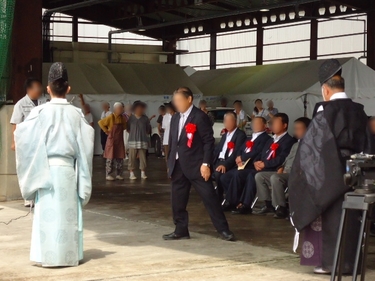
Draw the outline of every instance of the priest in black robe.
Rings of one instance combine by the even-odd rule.
[[[315,266],[314,273],[329,274],[332,269],[344,196],[351,189],[344,184],[343,177],[345,171],[346,161],[354,153],[373,153],[374,142],[367,128],[367,118],[363,105],[354,102],[348,98],[345,92],[345,84],[344,79],[341,75],[341,64],[336,60],[332,59],[324,62],[319,69],[319,76],[324,102],[317,104],[314,117],[305,136],[300,144],[290,176],[289,187],[289,197],[291,221],[298,233],[302,231],[301,264]],[[353,211],[349,212],[347,240],[345,250],[344,272],[351,273],[353,269],[355,254],[359,232],[359,214]]]

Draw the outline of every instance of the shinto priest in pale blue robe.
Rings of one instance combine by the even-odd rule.
[[[17,169],[18,178],[23,198],[35,201],[35,212],[33,221],[30,259],[47,267],[66,266],[78,266],[79,260],[83,260],[83,233],[82,206],[86,205],[90,199],[92,186],[92,164],[94,141],[94,130],[85,120],[80,109],[71,105],[64,99],[52,99],[49,103],[35,108],[24,122],[18,125],[15,132]]]

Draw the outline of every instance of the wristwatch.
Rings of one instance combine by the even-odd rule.
[[[204,163],[201,165],[208,167],[210,167],[210,164],[206,163]]]

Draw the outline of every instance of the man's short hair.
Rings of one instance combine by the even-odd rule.
[[[179,93],[183,94],[186,98],[192,97],[191,98],[193,99],[194,97],[192,91],[191,92],[190,88],[186,87],[180,87],[178,88],[177,88],[173,94],[173,95]]]
[[[227,115],[232,115],[235,119],[236,121],[237,119],[237,114],[233,111],[227,111],[224,116],[225,117]]]
[[[38,84],[42,85],[42,84],[40,80],[34,77],[30,77],[26,79],[24,85],[25,92],[27,92],[28,89],[32,87],[34,83],[38,83]]]
[[[259,116],[256,116],[252,119],[256,120],[254,119],[261,119],[264,125],[265,124],[266,125],[267,124],[267,120],[263,117]]]
[[[297,119],[296,119],[294,123],[299,122],[303,123],[304,124],[307,129],[309,125],[311,121],[312,120],[306,117],[301,117]]]
[[[282,123],[287,125],[288,127],[289,123],[289,118],[287,114],[283,113],[278,113],[274,115],[273,118],[281,118]]]
[[[343,90],[345,89],[345,81],[343,77],[336,75],[329,79],[323,84],[325,84],[330,88],[332,89]]]
[[[207,101],[205,100],[200,100],[199,105],[207,105]]]
[[[233,103],[233,105],[237,103],[238,103],[242,105],[242,101],[240,100],[235,100]]]
[[[165,105],[161,105],[160,107],[159,105],[159,110],[165,111],[166,110],[166,106]]]
[[[67,81],[63,79],[59,79],[49,83],[49,85],[50,89],[55,96],[61,97],[65,95],[68,91],[69,85],[68,81]]]

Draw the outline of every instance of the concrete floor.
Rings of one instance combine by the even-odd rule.
[[[219,240],[199,197],[193,189],[189,206],[191,240],[177,241],[163,241],[160,236],[173,230],[169,198],[169,182],[166,176],[164,161],[150,156],[147,180],[104,182],[104,160],[99,157],[95,157],[93,196],[84,211],[84,239],[85,257],[83,262],[79,267],[50,269],[36,267],[29,260],[29,253],[32,216],[15,221],[8,225],[0,224],[0,280],[153,280],[157,281],[172,280],[218,280],[222,281],[241,280],[275,280],[286,281],[329,280],[329,276],[319,276],[312,274],[312,268],[299,266],[299,257],[291,252],[294,232],[288,221],[274,219],[270,216],[261,217],[252,215],[240,216],[227,215],[231,229],[239,239],[236,243]],[[26,213],[27,209],[23,207],[21,201],[0,203],[0,221],[6,221]],[[366,280],[375,280],[375,249],[371,246],[369,257],[369,269]]]

